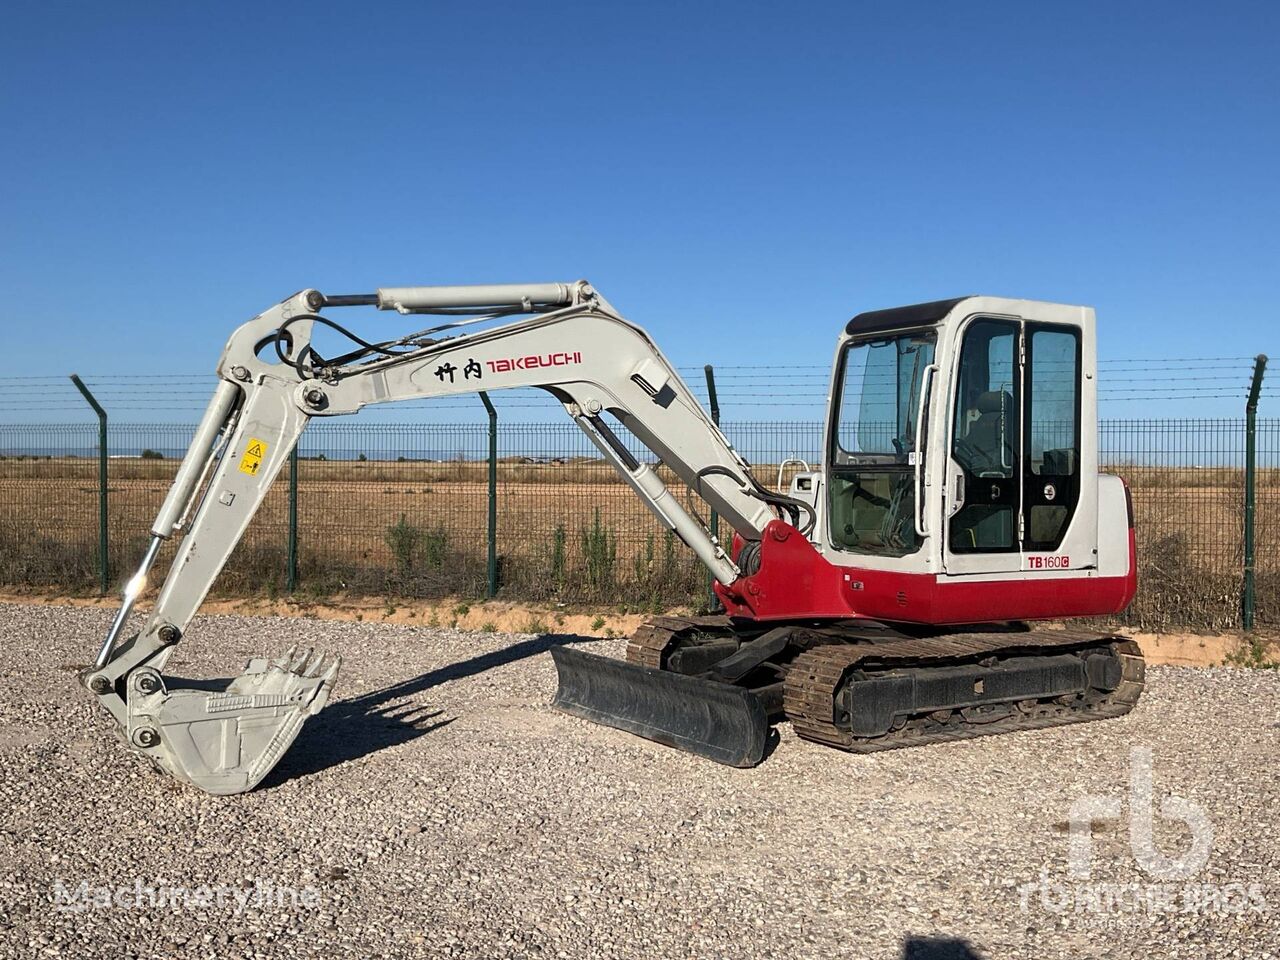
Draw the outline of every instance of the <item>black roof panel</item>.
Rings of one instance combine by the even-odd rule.
[[[851,335],[934,324],[938,322],[958,304],[969,297],[965,296],[947,300],[943,300],[861,313],[850,320],[845,331]]]

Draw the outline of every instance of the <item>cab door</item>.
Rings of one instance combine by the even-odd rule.
[[[1080,326],[1007,316],[975,316],[962,325],[952,382],[948,457],[944,485],[945,532],[943,562],[946,574],[993,574],[1091,565],[1092,553],[1063,546],[1082,497],[1081,404],[1082,331]]]
[[[944,547],[944,565],[947,573],[989,573],[1021,570],[1020,527],[1023,503],[1022,365],[1021,360],[1023,324],[1020,319],[976,316],[963,325],[953,380],[950,419],[950,435],[944,494],[947,514]]]

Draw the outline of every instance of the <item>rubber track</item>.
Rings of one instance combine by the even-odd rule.
[[[1144,686],[1144,662],[1137,644],[1125,638],[1080,631],[1043,631],[1016,633],[965,633],[929,638],[823,645],[800,654],[792,663],[784,684],[784,709],[798,736],[849,752],[863,753],[1055,726],[1120,716],[1134,708]],[[902,728],[877,738],[857,738],[834,723],[835,697],[842,679],[851,669],[929,664],[933,661],[967,660],[983,654],[1005,653],[1032,648],[1046,652],[1063,652],[1106,644],[1121,658],[1122,680],[1116,690],[1069,704],[1031,702],[1025,710],[992,722],[968,722],[956,711],[943,720],[928,716],[912,718]]]
[[[626,659],[631,662],[655,669],[665,669],[664,657],[678,639],[696,634],[707,634],[731,637],[737,635],[728,616],[683,617],[659,616],[650,619],[640,626],[629,640],[626,652]]]
[[[928,638],[907,637],[882,624],[868,623],[865,628],[845,629],[834,627],[803,630],[802,646],[809,647],[791,662],[784,685],[784,709],[799,737],[851,752],[864,753],[1118,717],[1132,710],[1144,687],[1144,661],[1136,643],[1123,637],[1084,631],[1017,631],[956,633]],[[945,722],[929,717],[915,717],[902,728],[879,738],[858,739],[834,724],[835,694],[846,672],[856,667],[921,665],[934,661],[964,660],[984,654],[1008,654],[1025,648],[1057,653],[1097,645],[1111,645],[1122,661],[1122,683],[1115,691],[1072,705],[1036,703],[1012,717],[984,723],[970,723],[955,713]],[[645,622],[628,641],[626,660],[656,669],[666,669],[665,657],[679,640],[699,636],[742,636],[726,616],[681,617],[660,615]]]

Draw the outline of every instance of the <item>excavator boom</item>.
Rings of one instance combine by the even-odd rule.
[[[216,691],[167,683],[161,672],[311,418],[355,413],[370,404],[532,386],[548,390],[660,521],[693,550],[720,583],[732,583],[740,572],[721,545],[693,518],[650,465],[635,459],[603,417],[606,412],[634,434],[738,531],[757,536],[788,500],[763,489],[645,332],[620,317],[587,283],[385,288],[372,295],[327,297],[315,290],[302,291],[241,326],[230,338],[218,366],[219,383],[150,532],[152,540],[139,570],[126,587],[122,607],[84,682],[120,724],[130,745],[179,778],[212,793],[235,793],[254,787],[295,738],[304,718],[322,708],[338,672],[339,660],[307,652],[251,662],[245,674]],[[310,344],[314,326],[333,322],[317,312],[328,306],[372,306],[405,314],[443,314],[445,320],[427,329],[332,360],[322,359]],[[183,534],[154,607],[137,633],[122,641],[134,602],[144,588],[163,542]],[[468,324],[518,313],[524,318],[470,333]]]

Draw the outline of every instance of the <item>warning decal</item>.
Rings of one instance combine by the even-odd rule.
[[[250,437],[245,452],[240,460],[239,467],[240,471],[256,477],[267,450],[268,444],[261,440]]]

